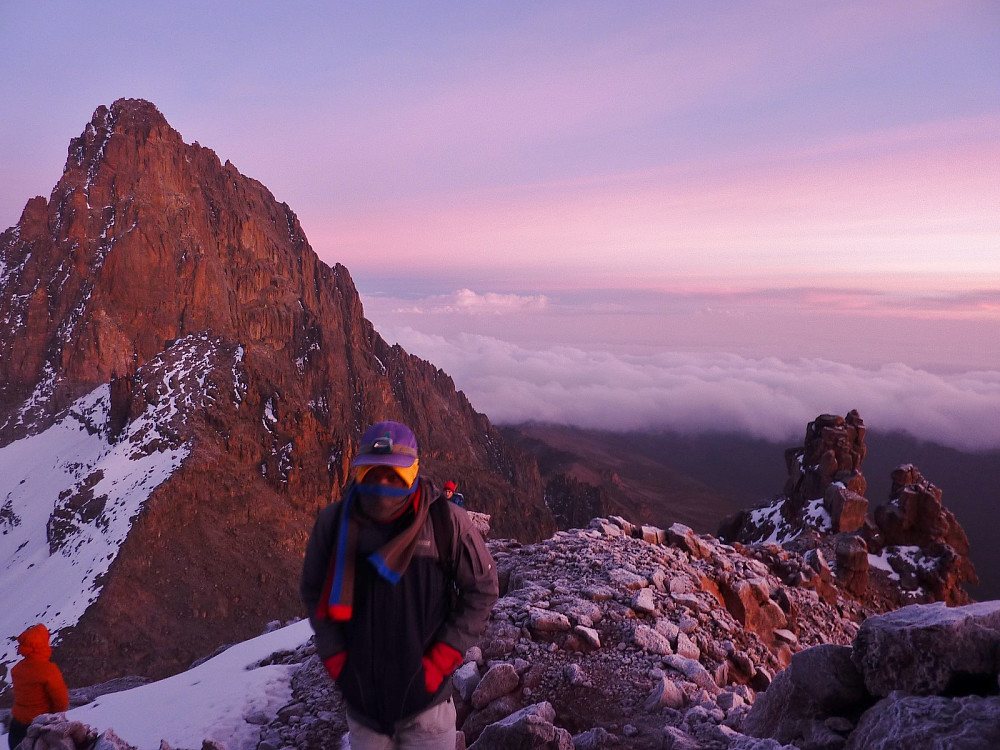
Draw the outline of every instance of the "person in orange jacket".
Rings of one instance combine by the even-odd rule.
[[[26,736],[27,728],[36,717],[42,714],[67,711],[69,702],[68,691],[60,670],[50,659],[51,651],[49,632],[45,626],[39,623],[25,630],[18,638],[18,652],[25,657],[11,669],[14,694],[14,701],[8,738],[10,750],[14,750]]]

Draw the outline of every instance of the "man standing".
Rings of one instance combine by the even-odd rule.
[[[449,676],[461,663],[465,652],[483,632],[498,591],[497,570],[482,538],[463,509],[441,498],[431,483],[419,476],[418,444],[411,430],[398,422],[384,421],[369,428],[363,435],[342,500],[324,507],[318,517],[306,549],[300,591],[316,635],[317,653],[344,696],[352,749],[454,750],[456,738],[456,717]]]

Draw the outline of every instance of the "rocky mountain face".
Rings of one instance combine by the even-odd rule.
[[[864,421],[855,410],[844,417],[822,414],[807,426],[804,444],[786,451],[788,477],[782,494],[765,506],[741,511],[725,519],[719,527],[718,537],[736,544],[771,543],[806,555],[815,569],[828,578],[831,573],[841,587],[859,600],[884,610],[912,603],[941,601],[953,605],[969,604],[970,598],[964,585],[978,583],[965,532],[953,514],[942,504],[942,490],[925,479],[914,465],[901,465],[892,472],[891,501],[869,512],[869,501],[865,496],[867,483],[861,468],[866,454]]]
[[[1000,604],[992,602],[950,609],[941,603],[909,606],[882,616],[862,605],[833,579],[821,595],[808,556],[771,545],[729,545],[677,523],[666,530],[613,517],[592,519],[587,528],[564,531],[530,546],[503,539],[489,541],[500,575],[501,593],[480,644],[470,649],[453,677],[462,743],[472,750],[536,749],[673,748],[680,750],[834,750],[879,747],[993,748],[1000,738],[997,653],[1000,646]],[[279,652],[260,663],[294,665],[291,700],[269,717],[250,712],[246,720],[258,728],[257,750],[315,750],[336,746],[346,730],[343,701],[308,642],[293,651]],[[50,737],[53,746],[90,750],[100,741],[95,732],[55,719],[31,729],[37,738]],[[74,733],[82,739],[62,746],[53,743]],[[202,750],[218,750],[221,743],[211,742]],[[103,692],[94,688],[82,700]]]
[[[18,223],[0,237],[0,446],[10,446],[73,418],[82,399],[104,387],[109,395],[84,422],[107,450],[135,445],[134,455],[183,447],[184,459],[135,512],[131,530],[94,586],[96,599],[76,625],[59,633],[58,659],[72,685],[129,671],[156,677],[180,668],[224,639],[247,637],[272,618],[298,615],[297,584],[302,551],[316,511],[340,491],[361,430],[382,418],[410,424],[422,445],[422,473],[439,481],[459,479],[472,508],[490,513],[497,532],[526,541],[541,539],[555,530],[534,460],[509,443],[466,399],[446,373],[383,340],[366,319],[348,269],[320,262],[291,209],[207,148],[185,142],[150,102],[121,99],[97,110],[81,135],[71,141],[64,173],[49,197],[29,200]],[[21,498],[24,503],[52,508],[46,531],[53,554],[72,549],[82,534],[108,527],[109,495],[100,481],[111,470],[81,463],[52,497]],[[17,488],[11,489],[0,515],[4,538],[12,540],[27,512],[12,505]],[[179,386],[192,361],[206,363],[187,391]],[[141,417],[169,403],[172,407],[151,426]]]

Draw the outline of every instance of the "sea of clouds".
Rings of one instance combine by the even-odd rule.
[[[798,439],[805,423],[822,413],[844,414],[857,408],[871,429],[898,431],[963,450],[981,451],[1000,448],[1000,370],[938,374],[895,363],[867,369],[820,359],[749,358],[725,353],[666,353],[633,355],[560,346],[545,349],[529,348],[494,337],[465,333],[444,336],[401,326],[379,329],[384,337],[448,372],[475,407],[500,424],[536,420],[605,430],[670,430],[684,432],[736,432],[770,440]]]

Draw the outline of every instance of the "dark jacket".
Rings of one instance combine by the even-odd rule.
[[[322,660],[345,650],[348,655],[337,683],[353,716],[379,732],[391,735],[396,724],[451,696],[451,680],[447,678],[433,696],[425,690],[421,657],[434,642],[441,641],[463,654],[483,632],[498,591],[497,570],[483,539],[463,509],[444,500],[434,486],[423,480],[425,497],[435,498],[410,564],[395,586],[381,576],[366,558],[399,530],[397,525],[368,523],[361,527],[355,571],[353,617],[345,623],[315,617],[329,567],[338,516],[336,503],[328,505],[319,514],[306,549],[300,591],[316,635],[317,653]],[[433,514],[441,513],[448,539],[435,541]],[[439,554],[439,546],[448,553],[453,569],[447,573]],[[406,515],[397,523],[406,524]]]

